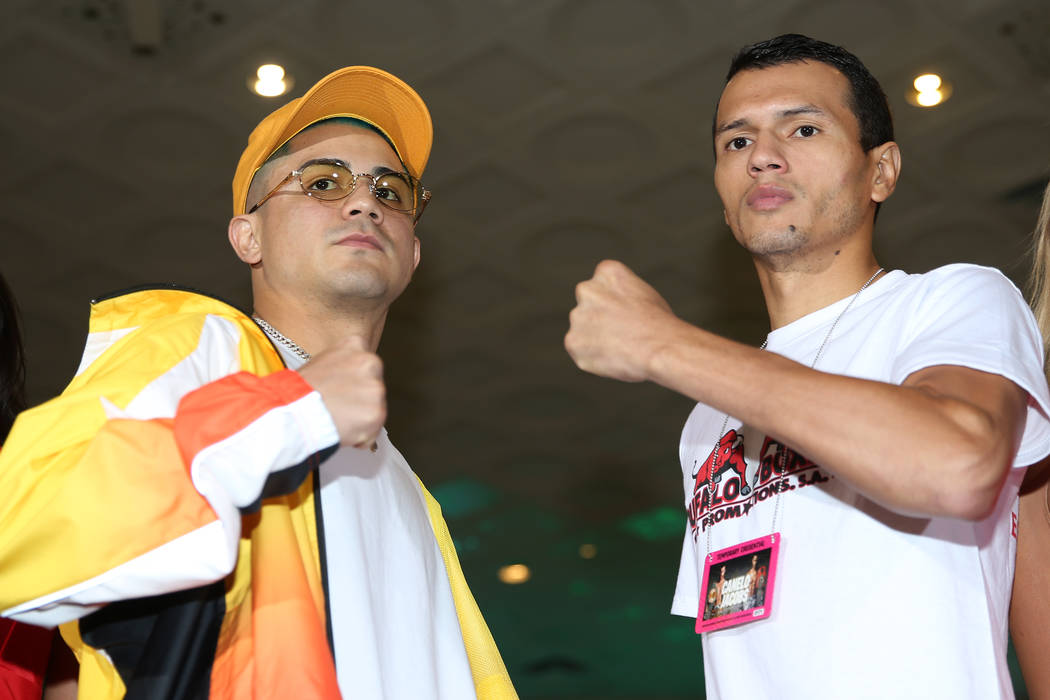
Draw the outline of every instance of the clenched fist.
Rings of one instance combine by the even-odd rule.
[[[382,360],[368,349],[363,339],[355,336],[342,345],[317,354],[298,370],[304,379],[319,393],[334,422],[340,437],[340,443],[345,446],[362,447],[371,446],[385,423],[387,409]]]
[[[592,278],[576,286],[577,306],[570,312],[570,328],[565,338],[566,350],[580,369],[598,375],[626,381],[643,381],[650,378],[650,362],[654,353],[662,347],[667,335],[679,321],[663,298],[650,286],[619,261],[606,260],[599,263]]]

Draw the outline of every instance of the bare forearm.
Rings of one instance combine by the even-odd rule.
[[[903,513],[979,518],[993,505],[1019,440],[1019,432],[993,406],[986,408],[937,391],[931,383],[901,386],[823,373],[782,357],[725,339],[677,320],[665,325],[647,363],[650,380],[721,410],[782,441],[881,504]],[[1024,395],[1019,389],[1005,417],[1024,411]]]
[[[1006,378],[962,367],[934,366],[913,372],[900,386],[830,374],[812,369],[791,360],[722,338],[690,325],[674,316],[665,300],[620,262],[602,261],[592,279],[577,285],[577,306],[570,314],[570,328],[565,340],[567,350],[582,370],[623,381],[652,381],[730,414],[787,444],[884,506],[903,513],[980,519],[992,508],[1015,454],[1025,422],[1026,393]]]

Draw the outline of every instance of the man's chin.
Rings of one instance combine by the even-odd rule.
[[[765,221],[764,225],[756,226],[750,226],[740,232],[734,232],[737,239],[745,249],[755,255],[780,255],[796,253],[805,246],[808,240],[808,235],[806,231],[792,224],[771,224]]]
[[[357,274],[337,280],[329,286],[330,294],[344,301],[353,301],[366,302],[379,305],[392,303],[407,288],[408,280],[391,280],[379,275]]]
[[[388,285],[384,275],[372,265],[359,263],[339,265],[323,271],[314,281],[314,288],[323,296],[372,298],[381,295]]]

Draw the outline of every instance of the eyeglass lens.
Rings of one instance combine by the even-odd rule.
[[[300,177],[302,189],[307,195],[324,200],[337,200],[349,195],[355,188],[355,176],[350,170],[336,163],[312,163],[303,168]],[[399,173],[388,173],[374,177],[372,192],[379,202],[391,209],[401,212],[413,212],[416,207],[416,189],[405,176]],[[366,174],[361,178],[370,179]]]

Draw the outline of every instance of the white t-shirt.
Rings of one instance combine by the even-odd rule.
[[[476,693],[446,570],[430,521],[420,484],[404,458],[391,443],[384,428],[374,451],[341,447],[320,466],[321,506],[329,607],[338,681],[343,698],[438,700],[474,699]],[[287,366],[295,370],[304,363],[278,344]]]
[[[1014,286],[997,270],[970,265],[949,265],[919,276],[893,270],[868,287],[839,321],[816,367],[820,371],[899,384],[918,369],[936,365],[960,365],[1005,376],[1030,394],[1022,445],[992,514],[981,522],[901,516],[869,500],[823,469],[731,417],[726,428],[711,511],[706,510],[708,481],[701,468],[711,455],[725,415],[698,404],[684,427],[680,447],[688,522],[672,613],[696,617],[709,529],[712,552],[772,533],[777,487],[783,484],[777,527],[782,536],[770,618],[702,635],[705,673],[709,698],[880,698],[1013,698],[1006,658],[1008,613],[1016,545],[1017,491],[1026,467],[1050,452],[1049,396],[1042,368],[1042,343],[1032,315]],[[770,333],[767,349],[809,366],[848,297]],[[768,467],[787,463],[784,475]]]

